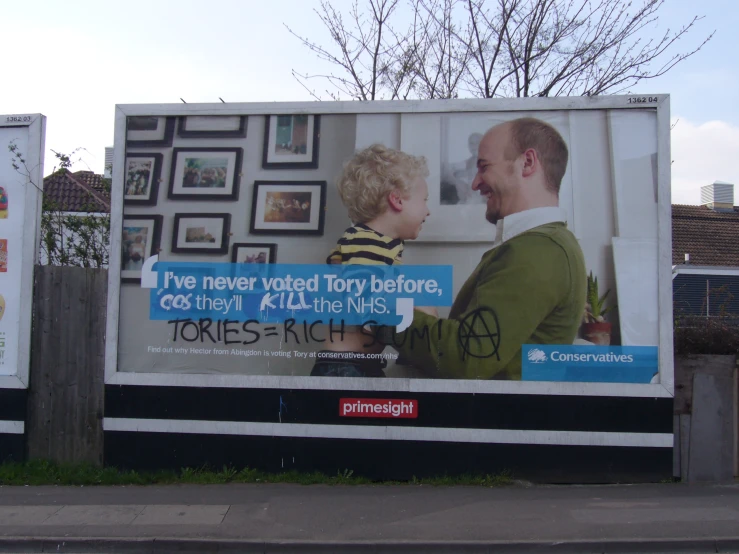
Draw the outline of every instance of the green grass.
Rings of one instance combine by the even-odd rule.
[[[328,485],[356,485],[379,484],[449,486],[473,486],[496,487],[513,484],[513,478],[507,473],[483,475],[444,476],[429,478],[413,478],[408,481],[377,481],[354,475],[352,470],[346,469],[334,475],[312,472],[289,471],[276,473],[267,473],[259,470],[247,468],[241,470],[231,467],[223,467],[220,471],[205,467],[197,468],[183,468],[179,472],[171,471],[142,472],[121,470],[111,467],[101,468],[86,464],[59,464],[43,460],[36,460],[22,463],[0,463],[0,485],[118,485],[195,484],[256,483],[287,483],[307,485],[321,484]]]

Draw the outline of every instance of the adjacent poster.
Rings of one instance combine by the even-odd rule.
[[[31,323],[33,272],[37,248],[37,228],[41,211],[42,155],[44,148],[44,115],[0,115],[0,383],[14,387],[27,385]]]

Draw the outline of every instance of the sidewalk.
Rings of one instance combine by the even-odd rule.
[[[500,488],[408,486],[312,486],[266,485],[197,485],[126,487],[0,487],[0,552],[426,552],[739,552],[739,484],[702,486],[678,484],[603,486],[515,486]]]

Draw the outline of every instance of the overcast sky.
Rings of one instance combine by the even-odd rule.
[[[74,167],[102,172],[105,146],[113,145],[114,105],[136,103],[218,102],[218,96],[229,102],[282,101],[309,101],[309,94],[291,77],[291,69],[306,71],[326,69],[286,30],[285,25],[324,44],[328,35],[313,11],[319,0],[282,0],[272,3],[259,0],[159,1],[24,0],[3,3],[0,48],[4,58],[0,85],[0,114],[41,113],[47,116],[46,148],[68,153],[80,146],[86,150],[83,163]],[[672,155],[673,203],[699,204],[701,186],[720,179],[739,185],[739,73],[739,13],[734,0],[695,2],[691,0],[668,0],[659,18],[660,29],[677,28],[695,15],[706,16],[678,46],[689,50],[715,29],[717,34],[699,53],[677,66],[668,75],[640,84],[633,92],[670,93],[672,120],[677,122],[672,132]],[[45,173],[52,171],[55,159],[47,155]],[[350,3],[346,0],[333,0],[336,6]]]

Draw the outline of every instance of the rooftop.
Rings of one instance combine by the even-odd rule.
[[[110,212],[110,193],[101,176],[88,171],[80,171],[72,173],[64,168],[44,178],[44,183],[43,187],[46,201],[52,203],[58,210],[70,212]]]
[[[97,174],[91,171],[77,171],[71,174],[74,178],[74,179],[91,187],[95,190],[102,193],[107,196],[110,196],[109,191],[110,187],[108,182],[104,179],[103,175]]]
[[[733,210],[715,211],[705,206],[681,205],[672,205],[672,265],[685,264],[685,253],[690,254],[690,264],[700,266],[728,266],[739,267],[739,206],[734,206]]]

